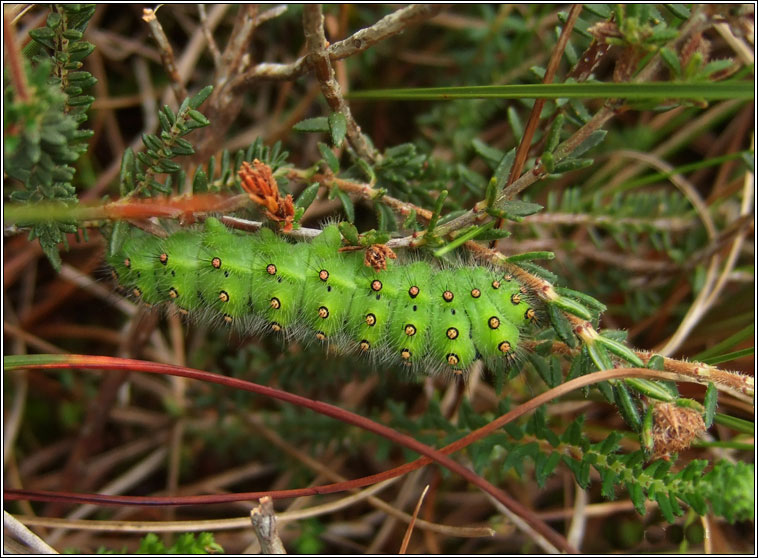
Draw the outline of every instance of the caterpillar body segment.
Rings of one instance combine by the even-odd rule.
[[[209,218],[202,229],[184,229],[162,239],[137,230],[107,260],[127,293],[149,304],[170,303],[181,313],[194,318],[232,327],[246,333],[272,332],[307,342],[327,344],[341,351],[363,354],[378,364],[390,363],[421,372],[465,372],[479,358],[495,370],[514,364],[519,349],[521,332],[535,317],[521,285],[503,273],[481,265],[442,269],[423,260],[406,263],[389,260],[387,269],[380,272],[363,264],[363,252],[338,252],[342,240],[337,227],[329,226],[311,242],[290,243],[266,228],[253,235],[229,230],[216,219]]]

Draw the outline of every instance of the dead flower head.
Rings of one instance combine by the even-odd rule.
[[[270,167],[256,158],[251,165],[249,162],[243,162],[238,172],[242,186],[252,201],[264,208],[266,216],[271,220],[283,224],[282,230],[286,232],[292,230],[295,211],[291,193],[282,199],[277,184]]]
[[[692,442],[706,430],[702,416],[696,410],[670,403],[656,403],[653,409],[653,438],[654,446],[652,459],[662,458],[667,460],[670,454],[679,452],[688,449]]]
[[[373,244],[366,249],[364,259],[364,264],[376,271],[387,270],[387,259],[396,259],[397,257],[392,249],[383,244]]]

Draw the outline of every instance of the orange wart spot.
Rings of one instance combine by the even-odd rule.
[[[367,352],[370,348],[370,342],[364,339],[360,343],[360,347],[362,351]]]
[[[378,280],[373,280],[371,283],[371,289],[376,292],[380,291],[382,288],[382,282]]]
[[[525,319],[526,319],[531,322],[536,324],[538,320],[537,321],[537,316],[536,311],[532,308],[528,308],[525,313]]]
[[[442,296],[443,298],[446,302],[450,302],[454,299],[454,295],[451,291],[447,290],[445,291],[444,291]]]
[[[417,331],[414,325],[410,324],[407,324],[404,329],[406,335],[411,336],[415,335]]]
[[[471,296],[474,298],[478,298],[481,296],[481,292],[479,289],[475,288],[471,290]]]
[[[452,327],[447,330],[446,335],[449,339],[453,340],[457,338],[459,336],[459,332],[456,328]]]
[[[187,316],[189,315],[189,311],[186,309],[182,308],[178,308],[179,313],[183,316]]]
[[[266,267],[266,272],[270,275],[276,275],[277,271],[277,269],[275,265],[273,264],[268,264]]]
[[[451,353],[447,355],[447,361],[451,366],[455,366],[459,364],[460,360],[458,356],[458,355]]]
[[[491,285],[493,289],[499,289],[501,285],[501,284],[498,280],[494,280]]]
[[[514,293],[511,297],[510,299],[512,303],[512,304],[517,305],[521,303],[521,297],[519,293]]]
[[[281,224],[283,231],[288,232],[292,230],[295,212],[294,203],[290,193],[282,199],[277,184],[270,167],[256,158],[252,163],[243,162],[238,172],[241,180],[241,185],[252,201],[265,208],[266,217]]]
[[[160,263],[165,266],[167,264],[168,260],[168,256],[165,252],[160,254],[159,259]]]
[[[224,314],[223,318],[226,324],[231,324],[233,321],[233,317],[228,314]]]
[[[376,323],[376,316],[372,313],[370,313],[365,316],[365,321],[368,326],[373,327]]]
[[[114,267],[109,270],[111,271],[111,275],[114,281],[119,282],[119,277],[117,272]]]
[[[142,292],[140,288],[139,287],[135,287],[132,291],[132,292],[135,297],[140,297],[142,296]]]
[[[412,353],[410,350],[406,349],[402,349],[401,352],[401,357],[406,360],[408,360],[411,358],[412,354]]]
[[[323,341],[327,339],[327,337],[325,333],[321,331],[319,331],[316,333],[316,337],[319,341]]]
[[[222,260],[218,257],[213,257],[211,261],[211,265],[216,269],[217,269],[221,268],[222,262]]]
[[[500,326],[500,321],[498,317],[494,316],[493,316],[489,318],[488,323],[490,329],[496,329]]]
[[[523,286],[520,286],[519,290],[521,294],[527,294],[528,290],[527,290],[526,286],[522,285]]]
[[[222,291],[219,292],[219,294],[218,298],[223,302],[228,302],[230,298],[227,292],[222,290]]]
[[[323,269],[319,271],[319,279],[322,281],[327,281],[329,277],[329,273],[327,270]]]
[[[512,352],[512,348],[510,343],[507,341],[502,341],[498,346],[498,350],[504,354],[508,354]]]
[[[169,297],[173,299],[175,299],[179,297],[179,294],[177,290],[173,287],[172,286],[169,290]]]
[[[280,300],[276,297],[274,297],[270,299],[270,304],[271,308],[276,309],[280,309],[281,305],[281,304]]]
[[[321,306],[318,310],[319,315],[322,319],[326,319],[329,315],[329,311],[327,307],[323,306]]]
[[[508,273],[504,275],[504,279],[508,282],[511,282],[513,279],[513,275],[509,273]]]
[[[280,332],[282,329],[281,325],[279,323],[275,322],[271,322],[270,327],[272,331],[276,332]]]
[[[411,286],[408,292],[410,297],[412,298],[416,298],[420,292],[420,291],[419,287],[415,286]]]
[[[130,268],[131,266],[131,262],[130,258],[125,258],[124,262],[124,266],[127,268]]]

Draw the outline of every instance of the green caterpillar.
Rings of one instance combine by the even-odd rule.
[[[162,239],[136,230],[107,259],[118,282],[134,296],[151,305],[170,301],[180,313],[231,326],[248,333],[269,331],[304,340],[334,345],[343,352],[357,352],[371,357],[377,364],[394,363],[427,373],[446,372],[463,373],[478,359],[497,369],[514,363],[519,346],[521,329],[537,318],[522,286],[509,275],[480,265],[443,270],[423,260],[403,264],[390,261],[386,270],[378,271],[363,264],[363,252],[340,253],[341,235],[335,226],[326,227],[312,242],[290,243],[266,228],[253,235],[230,230],[214,218],[208,218],[203,229],[184,229]]]

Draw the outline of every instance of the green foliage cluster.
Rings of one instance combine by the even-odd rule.
[[[206,532],[201,532],[197,536],[193,533],[187,533],[180,535],[174,543],[167,547],[155,533],[150,533],[141,540],[139,547],[135,553],[140,555],[144,554],[151,555],[161,555],[180,554],[184,555],[193,554],[218,554],[224,552],[223,548],[215,541],[212,533]],[[126,554],[126,548],[120,551],[112,550],[102,547],[97,550],[97,554]]]
[[[705,460],[694,460],[678,471],[672,471],[673,462],[664,460],[647,461],[642,450],[620,453],[623,434],[611,430],[601,441],[593,442],[584,431],[585,416],[580,415],[560,432],[559,426],[550,423],[545,409],[541,408],[522,424],[514,422],[508,424],[502,430],[472,444],[467,449],[473,468],[487,478],[500,483],[513,473],[520,479],[533,476],[541,489],[560,464],[566,465],[582,489],[590,488],[592,469],[599,475],[602,495],[609,500],[614,500],[619,487],[626,488],[638,512],[644,516],[646,500],[657,502],[667,522],[673,522],[682,512],[681,501],[701,515],[711,512],[732,522],[754,519],[754,465],[742,462],[718,461],[706,472],[710,464]],[[462,403],[457,424],[453,424],[441,414],[439,405],[433,399],[423,415],[411,418],[402,404],[387,402],[394,426],[429,444],[444,446],[487,424],[493,418],[476,413],[466,399]],[[498,412],[503,415],[511,409],[508,398],[500,402]],[[406,459],[417,457],[406,451]]]
[[[207,86],[191,97],[185,99],[175,114],[167,104],[158,114],[161,129],[160,136],[145,133],[142,137],[146,150],[135,154],[129,147],[124,153],[121,166],[121,183],[120,188],[122,196],[167,194],[172,192],[172,185],[176,184],[181,189],[184,184],[184,174],[181,166],[172,159],[178,156],[194,155],[195,151],[192,144],[182,137],[197,129],[211,124],[208,120],[197,108],[209,97],[213,90],[213,86]],[[154,177],[160,174],[167,174],[166,180],[163,184]]]
[[[27,50],[27,55],[35,54],[40,48],[45,52],[37,54],[30,60],[21,60],[27,83],[5,88],[4,141],[5,172],[21,184],[9,194],[11,200],[30,204],[45,201],[69,206],[79,202],[73,182],[75,172],[73,165],[88,148],[87,141],[93,131],[79,129],[94,98],[83,93],[97,81],[89,72],[81,70],[83,59],[92,52],[94,45],[81,38],[95,9],[94,5],[66,4],[52,6],[44,27],[32,31],[33,46]],[[75,233],[79,228],[74,220],[31,225],[30,238],[38,238],[43,250],[56,269],[62,265],[57,244],[66,242],[66,233]],[[25,86],[28,98],[23,98],[19,93]]]

